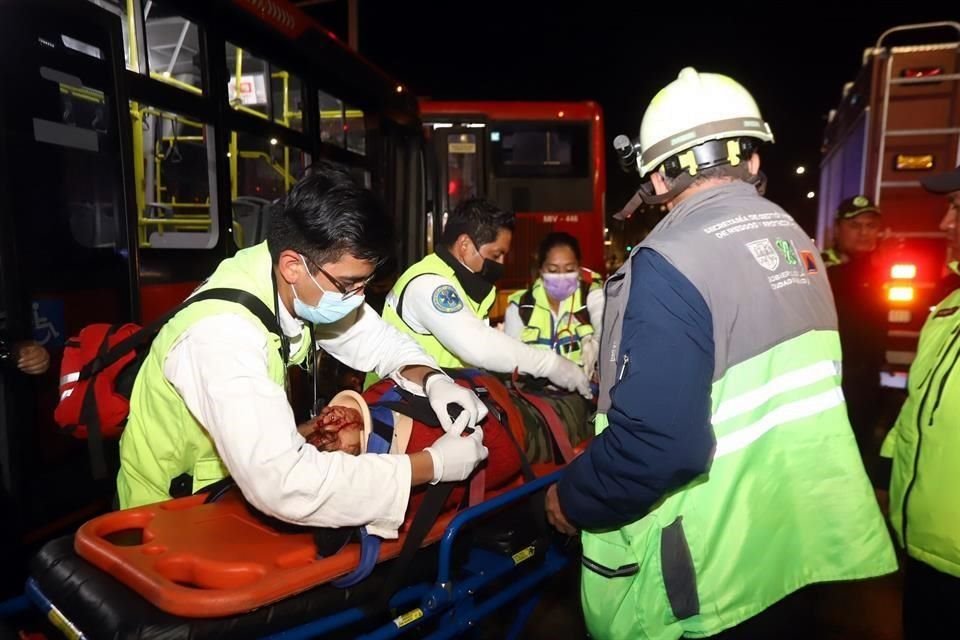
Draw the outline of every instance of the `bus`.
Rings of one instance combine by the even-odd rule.
[[[285,194],[313,159],[328,158],[348,166],[357,178],[382,195],[400,230],[396,255],[403,266],[425,254],[426,150],[415,98],[399,83],[363,59],[293,5],[280,0],[13,0],[0,4],[0,278],[0,304],[9,334],[36,339],[52,353],[50,372],[36,380],[9,370],[0,372],[0,482],[5,534],[24,544],[40,542],[111,506],[115,469],[94,479],[84,442],[62,434],[53,423],[63,342],[91,322],[150,322],[183,300],[224,258],[263,239],[270,204]]]
[[[605,270],[604,250],[605,224],[605,149],[602,112],[595,102],[455,102],[420,100],[421,116],[433,157],[431,184],[437,185],[427,215],[428,243],[429,248],[441,230],[446,214],[465,198],[483,197],[517,213],[517,224],[503,279],[498,284],[498,301],[491,313],[493,320],[503,315],[506,297],[515,290],[528,287],[536,276],[536,255],[540,240],[550,231],[565,231],[580,239],[583,266],[602,274]]]

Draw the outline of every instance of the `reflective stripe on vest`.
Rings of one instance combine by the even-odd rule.
[[[716,446],[709,473],[669,493],[646,516],[615,531],[583,534],[583,556],[596,566],[616,569],[637,564],[637,574],[608,577],[584,563],[582,595],[586,622],[593,638],[673,638],[711,636],[756,615],[786,595],[812,582],[860,579],[895,571],[896,559],[848,422],[840,384],[840,348],[831,296],[823,269],[807,272],[803,260],[820,258],[804,232],[774,204],[758,197],[753,186],[734,184],[697,193],[673,209],[640,246],[658,252],[697,288],[711,313],[715,354],[711,417]],[[622,325],[628,304],[633,256],[607,283],[601,354],[601,412],[617,402],[617,371],[624,359]],[[609,427],[606,414],[595,421],[598,435]],[[630,353],[631,359],[643,367],[643,354]]]
[[[580,365],[582,356],[580,345],[583,338],[594,333],[594,327],[588,323],[581,323],[577,312],[584,308],[586,303],[582,291],[583,287],[578,287],[569,299],[560,303],[561,312],[555,325],[553,314],[543,285],[542,278],[538,278],[530,289],[516,292],[509,297],[510,303],[519,306],[525,303],[524,299],[529,291],[533,300],[529,309],[530,314],[521,336],[521,341],[536,347],[549,349]],[[591,273],[592,279],[588,290],[600,289],[600,275]]]

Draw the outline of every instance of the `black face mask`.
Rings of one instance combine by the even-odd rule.
[[[492,285],[494,285],[503,276],[505,269],[504,265],[496,261],[485,258],[481,269],[478,275],[484,280]]]
[[[493,288],[495,282],[503,272],[503,265],[491,260],[485,259],[484,264],[480,272],[476,273],[471,271],[458,260],[445,247],[438,247],[436,253],[445,263],[453,269],[459,282],[468,296],[478,304],[482,303]]]

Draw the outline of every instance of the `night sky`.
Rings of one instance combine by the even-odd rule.
[[[812,233],[815,227],[816,204],[804,195],[817,187],[820,147],[827,112],[838,105],[843,84],[854,79],[860,68],[863,52],[887,28],[899,24],[948,19],[946,9],[908,9],[905,3],[846,4],[844,9],[857,18],[842,20],[819,6],[805,5],[804,11],[790,13],[791,4],[721,3],[709,9],[675,3],[684,16],[655,16],[648,5],[595,1],[570,3],[577,9],[561,9],[560,2],[411,2],[360,0],[360,52],[420,95],[438,99],[595,100],[604,108],[608,146],[608,210],[618,210],[632,194],[639,177],[622,173],[609,143],[618,132],[636,137],[645,106],[657,90],[675,78],[682,66],[729,74],[750,89],[776,136],[776,145],[761,151],[765,170],[771,180],[767,195],[787,208]],[[309,10],[336,32],[345,34],[346,2],[342,1]],[[803,163],[809,172],[798,178],[793,169]]]

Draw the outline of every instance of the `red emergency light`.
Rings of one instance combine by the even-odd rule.
[[[901,77],[906,78],[934,78],[937,76],[943,75],[944,71],[943,67],[920,67],[916,68],[906,68],[901,71]]]

